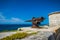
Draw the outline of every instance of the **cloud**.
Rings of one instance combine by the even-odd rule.
[[[0,24],[15,24],[24,23],[24,20],[23,20],[19,18],[11,17],[10,19],[6,19],[6,17],[1,14],[0,15]]]
[[[12,17],[11,20],[13,22],[24,22],[24,21],[18,18],[16,18]]]
[[[5,20],[5,18],[0,12],[0,20]]]

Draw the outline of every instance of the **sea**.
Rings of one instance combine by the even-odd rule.
[[[31,24],[0,24],[0,32],[3,31],[5,31],[16,30],[19,28],[24,27],[31,27],[33,25]],[[46,24],[41,24],[41,26],[45,25]]]
[[[33,25],[29,24],[0,24],[0,31],[5,31],[16,30],[19,28],[24,27],[31,27]]]

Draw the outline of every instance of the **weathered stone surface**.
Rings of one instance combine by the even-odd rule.
[[[54,34],[51,32],[39,32],[38,34],[27,37],[23,39],[19,39],[22,40],[48,40],[48,38],[52,35]],[[53,35],[51,38],[51,40],[55,40]]]
[[[56,26],[60,25],[60,12],[55,12],[53,13],[51,14],[53,15],[49,15],[49,25],[52,26]]]

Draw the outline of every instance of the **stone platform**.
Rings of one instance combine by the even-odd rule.
[[[21,31],[24,32],[29,32],[27,33],[35,32],[39,32],[35,35],[34,35],[27,37],[23,39],[20,40],[55,40],[59,34],[60,32],[60,27],[58,26],[54,27],[44,27],[40,29],[38,28],[33,28],[29,27],[21,28]]]

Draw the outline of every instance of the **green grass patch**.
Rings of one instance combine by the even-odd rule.
[[[3,32],[16,32],[18,30],[2,30],[4,31],[0,31],[0,33]]]
[[[31,32],[33,33],[29,34],[25,32],[20,32],[22,33],[17,33],[10,36],[5,37],[5,38],[0,39],[1,40],[10,40],[21,39],[31,35],[36,34],[36,32]]]
[[[21,39],[27,36],[28,36],[28,34],[23,32],[24,33],[17,33],[10,36],[5,37],[5,38],[0,39],[1,40],[10,40]]]

